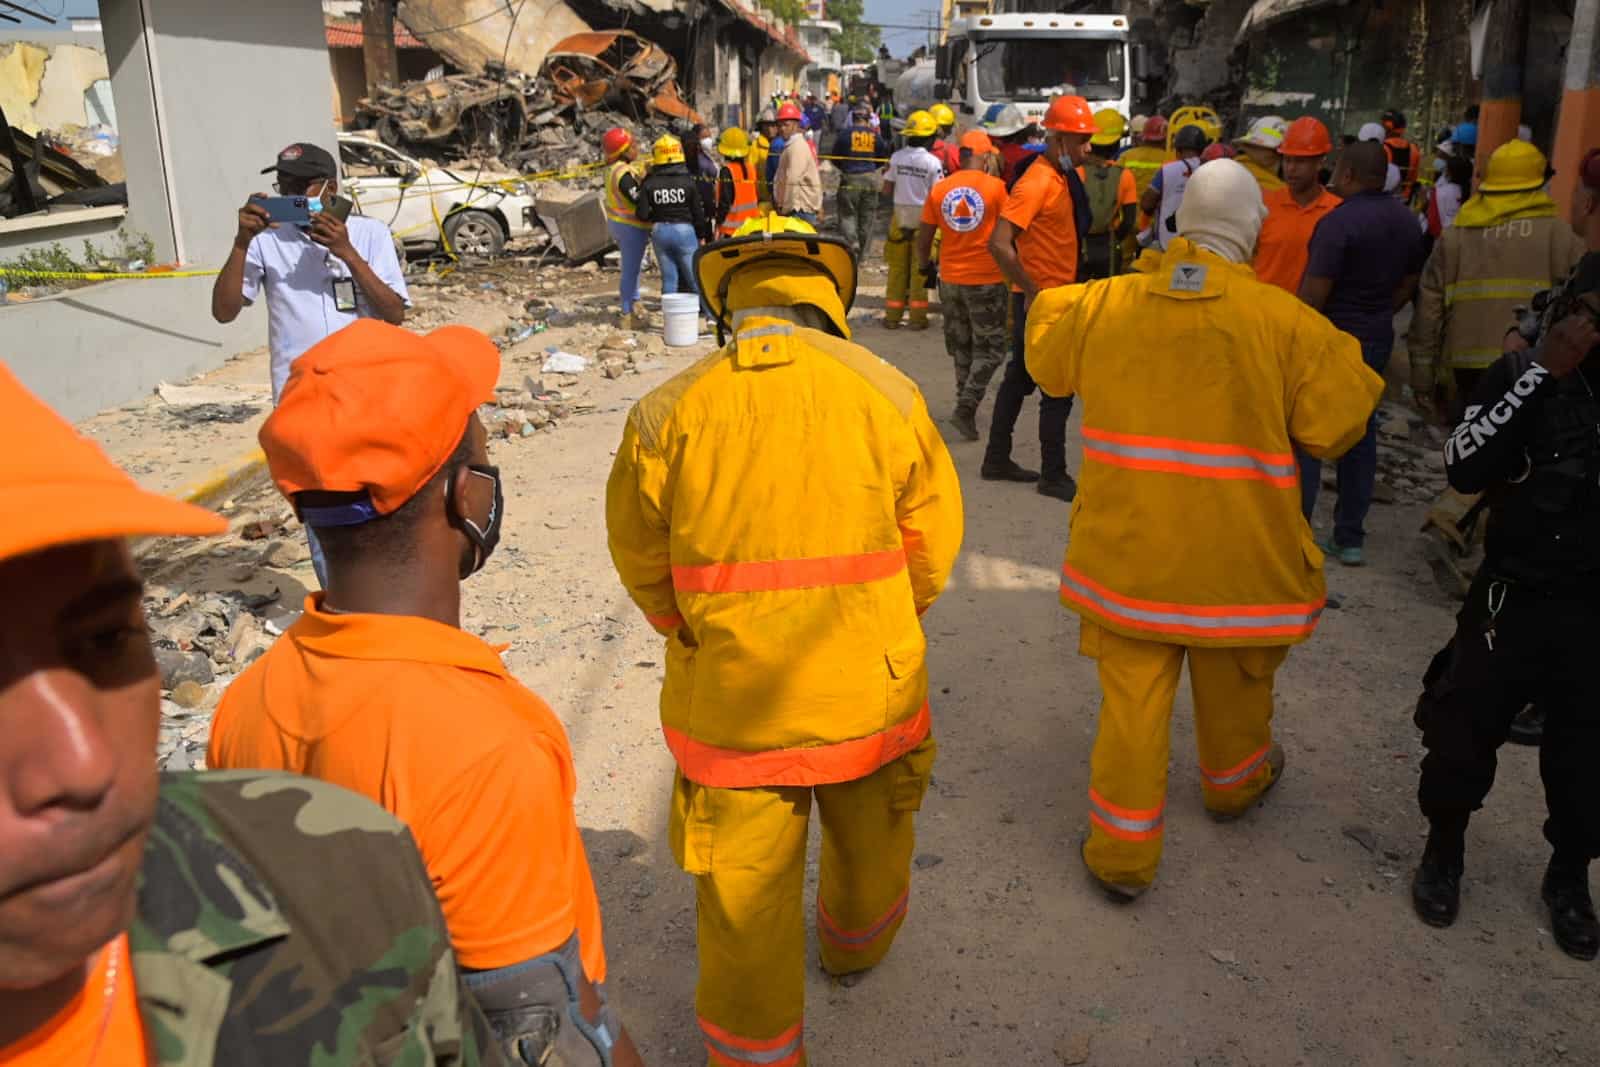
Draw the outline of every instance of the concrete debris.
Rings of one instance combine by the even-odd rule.
[[[155,391],[171,413],[185,423],[216,422],[234,423],[246,421],[264,409],[269,399],[265,392],[258,392],[226,386],[208,385],[187,386],[161,382]]]
[[[154,651],[163,689],[174,690],[184,682],[192,681],[202,685],[209,685],[215,678],[210,656],[202,651],[184,651],[176,648],[156,647]]]
[[[190,679],[182,682],[172,691],[170,700],[179,707],[186,709],[194,709],[199,707],[204,703],[206,696],[206,688],[197,682]]]
[[[493,58],[471,68],[475,72],[409,82],[396,87],[383,87],[359,103],[353,128],[373,130],[384,143],[423,155],[495,157],[521,174],[571,169],[574,163],[597,160],[600,133],[617,124],[633,129],[640,124],[698,123],[701,117],[683,99],[677,81],[677,63],[664,48],[628,30],[572,34],[552,44],[537,73]]]

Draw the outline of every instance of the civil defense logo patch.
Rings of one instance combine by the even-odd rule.
[[[965,233],[973,231],[981,225],[985,212],[985,206],[981,196],[972,187],[960,186],[949,191],[942,200],[940,207],[943,220],[950,229],[958,233]]]

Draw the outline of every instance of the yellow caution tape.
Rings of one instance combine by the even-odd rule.
[[[50,279],[55,280],[86,280],[141,279],[145,280],[215,276],[221,272],[217,269],[178,271],[131,272],[102,271],[98,272],[76,272],[42,271],[9,267],[0,267],[0,276]]]

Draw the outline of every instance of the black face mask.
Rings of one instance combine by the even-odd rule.
[[[464,553],[458,573],[460,578],[464,580],[481,570],[498,544],[504,515],[503,491],[498,466],[469,464],[457,469],[448,482],[446,499],[449,522],[466,535],[472,546],[470,556]],[[481,528],[470,518],[458,512],[455,501],[457,481],[463,474],[491,479],[493,486],[493,501],[485,526]]]

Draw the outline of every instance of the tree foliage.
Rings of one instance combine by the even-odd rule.
[[[761,6],[785,23],[794,24],[806,18],[807,14],[803,0],[757,0]]]
[[[882,34],[878,27],[864,22],[864,0],[827,0],[826,9],[827,17],[841,24],[842,30],[834,37],[834,43],[845,63],[864,63],[873,60]]]

